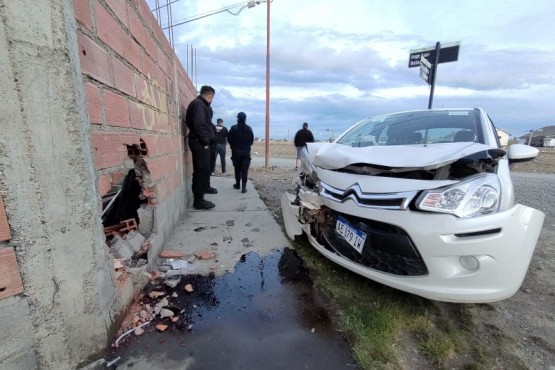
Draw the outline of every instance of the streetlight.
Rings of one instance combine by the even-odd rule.
[[[265,126],[265,168],[269,168],[269,130],[270,118],[269,107],[270,87],[269,83],[270,73],[270,4],[272,0],[268,0],[270,1],[266,1],[267,7],[267,36],[266,44],[267,42],[266,59],[266,103]]]

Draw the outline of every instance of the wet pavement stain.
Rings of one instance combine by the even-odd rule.
[[[121,343],[119,348],[111,354],[110,358],[121,357],[115,366],[119,369],[348,369],[356,369],[347,342],[333,327],[324,304],[312,287],[312,282],[305,266],[294,250],[287,248],[262,258],[254,252],[243,255],[234,272],[219,277],[199,275],[183,275],[178,285],[172,289],[161,283],[148,285],[145,289],[144,303],[155,305],[157,300],[147,297],[151,291],[166,291],[169,302],[168,308],[180,317],[175,323],[169,318],[157,318],[144,328],[146,333],[137,337],[132,334]],[[169,328],[164,332],[158,332],[153,328],[158,324],[166,324]],[[194,290],[189,293],[184,289],[190,283]]]

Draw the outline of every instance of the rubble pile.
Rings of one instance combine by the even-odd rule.
[[[139,336],[147,332],[162,332],[171,330],[184,331],[190,331],[193,327],[193,321],[192,312],[200,303],[215,306],[217,302],[213,292],[213,283],[214,275],[208,276],[196,274],[192,274],[194,262],[198,259],[211,259],[215,258],[214,252],[202,251],[193,254],[187,254],[179,251],[165,250],[160,253],[156,268],[146,272],[147,265],[143,267],[143,276],[149,277],[149,281],[131,306],[128,314],[118,332],[118,338],[113,346],[116,347],[123,342],[134,336]],[[135,235],[130,239],[136,239]]]

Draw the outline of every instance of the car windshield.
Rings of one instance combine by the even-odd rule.
[[[479,124],[480,116],[479,110],[473,109],[464,110],[417,111],[397,113],[373,117],[363,120],[349,130],[338,139],[337,143],[348,145],[354,147],[400,145],[445,143],[454,142],[483,142]]]

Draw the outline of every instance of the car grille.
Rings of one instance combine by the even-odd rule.
[[[364,193],[361,190],[359,185],[355,184],[344,191],[331,186],[323,182],[320,182],[321,186],[320,191],[321,196],[336,202],[342,203],[350,199],[351,200],[361,207],[376,208],[396,210],[403,210],[407,209],[409,204],[416,194],[416,191],[391,193],[372,194]]]
[[[421,276],[429,274],[427,268],[417,249],[407,233],[402,229],[393,225],[371,220],[363,219],[335,212],[326,208],[330,217],[325,217],[325,224],[319,224],[320,232],[316,234],[318,241],[331,251],[336,253],[353,262],[366,267],[394,275],[407,276]],[[367,236],[362,253],[358,252],[335,231],[335,225],[338,214],[346,219],[355,227],[365,232]]]

